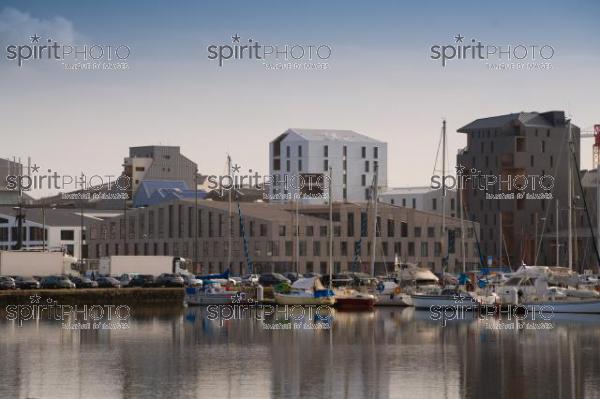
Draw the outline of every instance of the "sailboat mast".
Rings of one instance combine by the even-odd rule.
[[[299,253],[299,238],[300,234],[299,219],[299,209],[300,193],[300,189],[297,194],[299,196],[296,198],[295,217],[295,223],[296,221],[295,229],[296,237],[295,244],[296,260],[295,265],[296,273],[299,273],[300,254]]]
[[[556,266],[559,266],[559,255],[560,257],[559,248],[559,202],[557,197],[556,202],[556,232],[555,236],[556,256]]]
[[[446,121],[444,118],[442,128],[442,227],[441,231],[442,237],[441,244],[442,248],[442,278],[445,271],[445,267],[444,262],[447,262],[447,256],[445,261],[444,259],[444,255],[447,248],[446,243],[446,239],[445,212],[445,208],[446,188],[445,183],[446,143]]]
[[[231,257],[232,251],[232,240],[233,230],[232,207],[232,193],[233,187],[230,187],[228,194],[228,219],[229,223],[228,236],[228,246],[227,269],[231,268],[232,255]],[[234,180],[232,174],[231,176],[232,171],[231,162],[231,158],[228,154],[227,158],[228,170],[228,174],[233,182]]]
[[[332,169],[333,168],[329,167],[329,185],[328,189],[329,203],[329,289],[332,290],[332,279],[333,257],[333,209],[332,186]]]
[[[570,270],[574,269],[573,268],[573,258],[572,235],[572,192],[573,188],[572,177],[572,164],[571,160],[572,142],[572,138],[571,121],[569,118],[568,123],[568,147],[567,145],[568,153],[568,216],[568,265]]]
[[[373,224],[373,237],[371,251],[371,256],[370,275],[375,276],[376,247],[377,231],[377,219],[378,213],[377,206],[378,200],[377,202],[378,193],[377,189],[378,183],[378,171],[376,166],[374,166],[373,192],[374,211]]]
[[[462,272],[465,273],[466,271],[466,259],[465,242],[464,237],[465,239],[464,224],[464,220],[462,200],[462,189],[457,190],[457,191],[459,198],[458,197],[459,203],[460,222],[461,228],[461,242],[462,264]]]

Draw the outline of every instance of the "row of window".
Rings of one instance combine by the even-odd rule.
[[[162,255],[189,257],[194,256],[194,242],[183,241],[171,243],[134,243],[96,244],[96,257],[115,255]],[[420,257],[441,256],[442,252],[442,242],[430,242],[426,241],[392,242],[383,241],[378,244],[377,252],[378,256]],[[267,256],[272,257],[286,256],[291,257],[295,255],[295,241],[280,242],[276,241],[268,241],[263,249],[259,242],[249,243],[249,255],[255,257]],[[352,257],[356,256],[363,258],[371,256],[372,246],[371,242],[344,241],[333,244],[333,256]],[[226,257],[228,253],[228,242],[213,242],[212,246],[205,240],[198,248],[200,258],[213,257]],[[329,256],[329,242],[313,241],[310,253],[312,257],[324,257]],[[298,256],[309,256],[308,246],[311,242],[299,241],[298,246]],[[245,256],[238,244],[232,248],[232,258],[239,258]],[[450,253],[460,252],[460,246],[451,248]],[[474,255],[477,256],[475,243],[470,245]],[[469,252],[469,243],[465,243],[465,248],[467,255]]]
[[[48,230],[35,226],[28,227],[22,227],[21,234],[22,241],[44,241],[44,230],[48,236]],[[0,242],[16,242],[18,237],[18,227],[0,227]],[[60,230],[60,239],[63,241],[73,241],[75,238],[74,230],[68,229]]]

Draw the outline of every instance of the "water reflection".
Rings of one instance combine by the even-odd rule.
[[[555,315],[550,330],[522,330],[492,329],[483,321],[472,319],[447,322],[445,326],[431,318],[428,312],[397,308],[380,308],[374,313],[335,313],[331,329],[315,329],[268,330],[255,317],[221,322],[208,319],[207,310],[202,308],[175,309],[135,308],[127,330],[64,330],[58,321],[25,322],[21,328],[0,314],[0,397],[141,397],[282,398],[305,397],[382,398],[539,397],[587,397],[600,395],[600,358],[597,353],[600,342],[600,316],[584,315]]]

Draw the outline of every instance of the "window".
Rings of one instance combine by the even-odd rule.
[[[426,242],[422,242],[421,245],[421,256],[423,257],[427,257],[428,255],[428,243]]]
[[[328,157],[328,145],[324,145],[323,149],[323,153],[324,157]]]
[[[286,171],[289,172],[290,172],[291,166],[290,160],[287,160],[286,163]]]
[[[279,225],[278,232],[279,236],[283,236],[282,237],[286,235],[286,226],[284,225]]]
[[[400,224],[401,230],[401,237],[407,237],[408,235],[408,224],[405,222],[401,222],[401,226]]]
[[[298,171],[302,171],[302,161],[300,158],[298,161]]]
[[[412,208],[415,209],[416,209],[416,199],[414,198],[412,198]]]
[[[366,186],[366,175],[362,174],[364,175],[361,175],[361,184],[363,187]]]
[[[267,225],[265,224],[260,224],[260,236],[263,237],[267,236]]]
[[[313,241],[313,256],[320,256],[321,254],[321,248],[320,243],[319,241],[315,241],[314,243]]]
[[[287,146],[286,149],[286,155],[288,158],[292,155],[291,154],[290,146]]]
[[[437,198],[433,198],[432,201],[432,208],[433,210],[437,210]]]
[[[406,198],[402,198],[402,206],[405,207],[406,207]]]
[[[298,147],[298,156],[301,157],[302,157],[302,147],[300,144]]]
[[[365,161],[365,167],[364,171],[368,173],[369,171],[369,161]]]
[[[430,239],[431,238],[435,237],[435,228],[433,227],[428,227],[427,230],[427,235]]]
[[[74,230],[61,230],[60,234],[61,240],[66,240],[70,241],[74,240]]]
[[[395,227],[394,220],[392,219],[388,219],[387,222],[387,236],[390,237],[394,237],[395,233]]]
[[[347,156],[347,146],[343,146],[343,155],[344,157]]]
[[[413,257],[415,256],[415,246],[414,242],[409,242],[408,245],[408,256]]]
[[[320,236],[322,237],[326,237],[327,235],[327,230],[328,230],[327,226],[320,226],[319,232],[320,230]]]
[[[341,252],[340,255],[343,256],[347,256],[348,254],[348,243],[344,241],[341,242],[340,251]]]
[[[531,155],[530,158],[530,166],[533,167],[534,167],[534,155]]]
[[[310,237],[314,236],[314,226],[310,225],[312,226],[306,226],[305,232],[306,231],[305,235],[308,237]]]
[[[414,227],[414,237],[421,237],[421,227]]]
[[[366,147],[363,146],[361,149],[361,154],[363,159],[366,158]]]
[[[323,165],[323,167],[324,171],[328,171],[329,169],[329,164],[327,159],[325,159]]]
[[[350,212],[347,215],[347,236],[349,237],[353,237],[354,235],[354,213]]]
[[[293,250],[293,245],[292,241],[286,241],[285,244],[285,256],[292,256]]]
[[[373,147],[373,158],[378,159],[378,147]]]
[[[366,212],[361,212],[360,218],[361,228],[361,237],[365,237],[367,236],[368,226],[368,216]]]

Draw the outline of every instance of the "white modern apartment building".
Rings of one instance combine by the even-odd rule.
[[[379,194],[379,201],[398,206],[415,209],[427,212],[437,213],[442,214],[442,190],[435,190],[429,187],[424,186],[422,187],[409,187],[391,188],[386,191]],[[452,217],[459,217],[456,190],[446,190],[445,207],[446,215]]]
[[[300,184],[295,183],[300,175],[305,185],[304,192],[310,182],[326,182],[330,166],[332,170],[332,180],[331,192],[334,201],[353,202],[364,202],[369,199],[374,177],[374,170],[378,170],[378,186],[380,190],[387,188],[387,143],[366,136],[350,130],[308,129],[290,128],[270,143],[269,159],[270,163],[270,176],[277,177],[278,181],[269,187],[271,201],[287,201],[298,197]],[[314,198],[302,199],[302,202],[315,204],[327,202],[327,196],[315,195]]]

